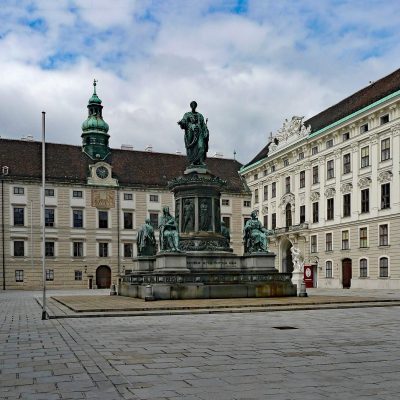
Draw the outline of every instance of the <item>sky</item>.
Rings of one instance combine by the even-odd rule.
[[[235,157],[242,163],[248,163],[266,144],[270,133],[278,130],[286,119],[296,115],[308,118],[400,67],[400,0],[226,0],[0,0],[0,137],[18,139],[31,134],[36,141],[41,139],[41,112],[46,111],[46,139],[51,142],[81,145],[81,125],[87,116],[87,102],[93,92],[92,79],[98,79],[97,92],[103,103],[103,117],[110,126],[110,147],[119,148],[123,144],[132,145],[135,150],[143,150],[150,144],[156,152],[185,152],[182,130],[177,124],[193,100],[197,100],[199,111],[207,118],[210,135],[209,157],[221,152],[226,159]]]

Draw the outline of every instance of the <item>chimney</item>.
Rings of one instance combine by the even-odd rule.
[[[122,144],[121,146],[121,150],[126,150],[133,151],[134,149],[135,148],[131,145],[127,144]]]
[[[152,152],[153,150],[153,149],[152,145],[148,145],[145,149],[146,152]]]

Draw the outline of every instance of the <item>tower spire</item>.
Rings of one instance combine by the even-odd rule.
[[[98,80],[94,79],[93,82],[94,91],[93,94],[96,94],[96,87]]]

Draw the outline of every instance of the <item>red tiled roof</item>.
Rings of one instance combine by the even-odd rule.
[[[172,154],[138,151],[112,149],[111,155],[105,160],[112,165],[113,177],[117,179],[121,186],[140,187],[158,187],[166,189],[168,181],[175,177],[182,175],[187,165],[186,156]],[[89,165],[96,163],[83,152],[80,146],[46,143],[46,180],[50,182],[85,184],[89,173]],[[0,166],[9,166],[9,179],[13,178],[37,180],[41,180],[41,142],[4,139],[0,139]],[[233,192],[247,192],[248,188],[238,172],[242,165],[236,160],[209,158],[206,163],[211,173],[227,181],[224,191]]]
[[[310,124],[312,133],[317,131],[375,102],[400,89],[400,69],[399,69],[382,78],[339,102],[305,121],[304,125],[309,126]],[[253,164],[262,159],[268,156],[268,148],[270,143],[268,143],[246,166]]]

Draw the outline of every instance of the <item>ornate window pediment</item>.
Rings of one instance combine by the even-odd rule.
[[[371,182],[371,178],[369,177],[360,177],[358,181],[358,186],[361,188],[365,188],[370,186]]]
[[[286,206],[289,202],[293,207],[295,204],[295,197],[293,193],[287,193],[281,197],[281,200],[280,205],[282,206]]]
[[[351,192],[353,187],[352,183],[344,183],[341,185],[341,189],[340,189],[343,194],[345,194]]]
[[[329,187],[331,188],[326,188],[324,193],[325,195],[325,197],[330,198],[335,196],[336,192],[335,188]]]
[[[393,175],[391,171],[383,171],[378,174],[378,179],[377,177],[378,182],[383,183],[390,182],[392,179]]]
[[[320,197],[320,193],[318,192],[312,192],[310,195],[310,200],[313,202],[318,201]]]

